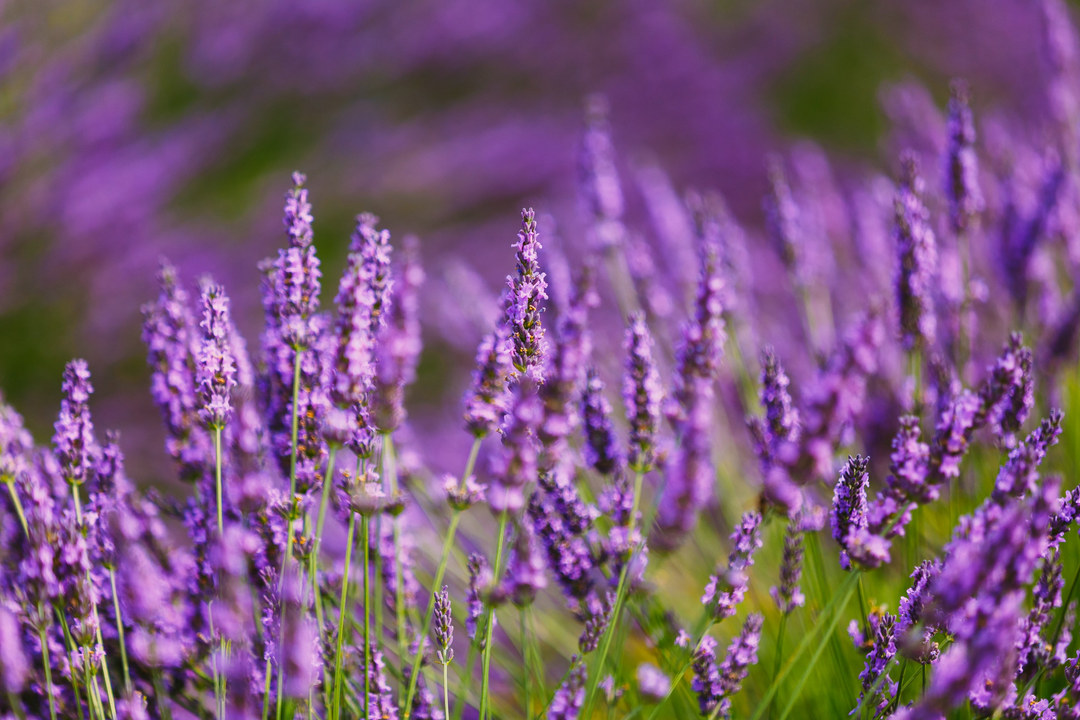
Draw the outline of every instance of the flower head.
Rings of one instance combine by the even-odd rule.
[[[936,320],[933,307],[932,284],[936,271],[937,257],[934,233],[929,221],[929,214],[922,200],[924,190],[922,178],[918,174],[916,162],[913,155],[905,155],[902,159],[902,169],[899,192],[895,201],[895,239],[898,262],[896,278],[897,305],[899,312],[901,342],[906,349],[933,345],[936,332]]]
[[[516,373],[538,383],[544,382],[544,368],[547,346],[544,329],[541,323],[542,309],[539,304],[548,297],[546,291],[547,285],[545,273],[540,272],[538,252],[541,248],[534,210],[525,208],[522,212],[522,230],[518,233],[517,252],[517,276],[507,276],[509,292],[506,314],[510,337],[513,343],[512,360]]]
[[[232,350],[233,327],[229,314],[229,300],[222,286],[207,280],[202,283],[201,300],[203,307],[203,319],[200,324],[202,334],[196,354],[196,375],[198,386],[201,419],[210,428],[222,429],[232,414],[231,391],[236,385],[236,365]]]

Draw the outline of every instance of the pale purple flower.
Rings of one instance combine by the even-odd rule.
[[[979,170],[977,153],[975,149],[976,133],[973,115],[969,103],[969,92],[967,84],[961,80],[954,80],[950,85],[951,95],[948,105],[946,132],[948,140],[945,168],[945,187],[950,225],[955,236],[968,232],[977,216],[985,207],[979,184]]]
[[[899,190],[895,203],[895,240],[898,263],[895,283],[899,316],[901,343],[908,350],[932,346],[935,340],[936,326],[932,289],[937,267],[936,239],[929,221],[929,213],[923,201],[924,183],[918,172],[916,161],[913,155],[907,154],[901,160],[902,167]]]
[[[659,428],[663,390],[655,362],[652,356],[653,340],[643,313],[636,313],[630,318],[624,344],[627,353],[626,368],[623,383],[623,396],[630,430],[628,464],[633,471],[644,473],[650,471],[655,463],[656,437]]]
[[[556,691],[547,712],[547,720],[577,720],[585,700],[587,673],[587,666],[575,656],[571,660],[572,667],[565,680]]]
[[[804,535],[798,515],[789,521],[785,532],[783,557],[780,572],[780,585],[770,588],[770,594],[777,605],[782,614],[789,614],[804,604],[805,598],[799,586],[802,572],[804,550],[803,545]]]
[[[398,720],[398,710],[389,681],[386,675],[383,656],[376,643],[372,643],[368,655],[370,657],[371,663],[367,670],[371,690],[368,696],[369,718],[377,718],[381,720]],[[363,688],[363,681],[361,681],[361,691]],[[365,654],[361,650],[361,656]]]
[[[492,570],[484,556],[476,553],[469,556],[467,566],[469,578],[468,591],[466,599],[467,609],[466,629],[469,637],[475,642],[478,638],[477,632],[479,621],[484,612],[486,595],[489,591],[493,580]]]
[[[379,335],[376,351],[377,364],[375,400],[373,410],[379,431],[385,432],[395,430],[405,419],[404,390],[414,380],[422,344],[419,310],[419,291],[425,279],[425,273],[420,263],[418,242],[413,238],[406,238],[402,264],[399,270],[400,280],[396,287],[386,326]]]
[[[55,432],[53,441],[63,477],[69,484],[77,486],[87,481],[100,457],[100,448],[94,435],[94,428],[88,405],[88,399],[93,390],[90,380],[90,374],[86,361],[79,359],[70,361],[64,371],[62,387],[65,394],[58,419],[54,424]]]
[[[716,712],[718,717],[730,718],[731,699],[739,690],[752,665],[756,664],[761,632],[763,624],[763,615],[751,614],[747,618],[739,634],[734,637],[728,647],[726,656],[718,667],[715,661],[716,641],[709,636],[704,637],[695,653],[693,667],[695,676],[691,687],[697,695],[701,712],[704,716]]]
[[[712,380],[692,376],[684,387],[687,405],[683,409],[683,418],[680,422],[681,437],[673,458],[668,464],[656,516],[656,533],[651,542],[658,549],[673,550],[687,538],[697,522],[698,513],[708,501],[715,481],[715,475],[711,457],[713,446],[713,415],[714,393]]]
[[[679,407],[672,409],[677,419],[681,414],[679,410],[690,406],[689,395],[695,391],[693,378],[714,381],[718,378],[726,337],[723,302],[724,283],[720,266],[720,250],[716,243],[705,240],[700,248],[700,270],[694,307],[694,315],[684,327],[676,354],[675,397]]]
[[[744,598],[749,586],[749,569],[754,563],[754,552],[763,545],[760,531],[761,515],[756,512],[748,512],[743,515],[739,524],[730,536],[731,548],[726,567],[710,576],[701,600],[709,611],[714,620],[718,622],[734,615],[738,606]]]
[[[503,450],[493,467],[493,480],[487,491],[489,505],[494,513],[508,512],[512,515],[520,513],[524,507],[526,487],[535,482],[537,476],[538,446],[536,433],[543,419],[543,407],[538,394],[538,387],[526,376],[516,385],[512,408],[505,420],[502,432]]]
[[[547,287],[546,276],[539,268],[538,252],[541,247],[538,237],[535,213],[532,209],[522,209],[522,230],[518,233],[517,252],[517,276],[507,276],[509,295],[506,308],[507,321],[512,347],[512,361],[516,373],[525,377],[536,383],[543,383],[547,346],[544,329],[541,323],[541,301],[547,299]]]
[[[565,307],[561,307],[555,329],[554,349],[548,360],[548,367],[545,373],[546,380],[540,391],[545,409],[545,417],[539,433],[542,442],[546,448],[558,447],[580,424],[581,417],[577,401],[580,396],[592,350],[592,339],[588,324],[589,309],[599,304],[599,298],[594,287],[593,268],[586,264]]]
[[[439,662],[445,665],[453,661],[454,653],[452,648],[453,638],[453,623],[451,611],[451,603],[448,586],[443,586],[442,590],[436,593],[434,601],[433,631],[438,649],[436,653]]]
[[[229,300],[222,286],[207,280],[201,284],[201,301],[203,308],[203,318],[200,324],[202,334],[195,357],[201,420],[209,428],[222,430],[232,414],[231,392],[236,385],[237,368],[232,349],[233,326],[229,313]]]
[[[579,612],[584,622],[584,627],[578,642],[579,651],[585,656],[596,649],[609,624],[616,597],[614,591],[608,590],[602,597],[595,592],[589,593],[582,603],[582,608]]]
[[[658,667],[650,663],[643,663],[637,667],[636,676],[639,694],[647,701],[658,702],[669,693],[671,686],[670,678]]]
[[[621,246],[625,238],[626,230],[622,223],[624,203],[619,175],[615,163],[615,156],[608,119],[608,103],[602,96],[591,96],[586,103],[586,126],[578,157],[579,194],[586,211],[593,222],[593,245],[599,249]]]
[[[581,400],[581,409],[585,439],[584,451],[586,462],[600,473],[606,475],[614,474],[621,469],[623,460],[617,437],[611,420],[612,407],[604,395],[604,384],[595,368],[589,368]]]
[[[500,592],[502,596],[510,599],[516,606],[523,607],[529,605],[534,601],[537,594],[547,586],[544,557],[541,545],[528,522],[514,522],[514,537],[507,565],[507,569]]]
[[[24,651],[21,628],[15,615],[5,607],[0,607],[0,684],[9,697],[17,696],[23,691],[30,672],[30,663]]]
[[[478,346],[472,384],[466,395],[464,415],[466,426],[475,437],[483,437],[499,427],[509,409],[511,396],[507,389],[507,381],[512,371],[512,347],[507,328],[501,323],[495,330],[484,337]]]
[[[931,560],[919,564],[911,574],[912,583],[898,605],[895,635],[902,653],[922,664],[929,664],[939,656],[938,644],[930,639],[936,628],[931,625],[922,627],[918,637],[909,636],[920,624],[925,622],[924,612],[927,606],[931,601],[930,588],[942,569],[939,561]]]

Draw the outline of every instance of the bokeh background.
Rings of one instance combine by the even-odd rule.
[[[588,2],[577,0],[251,0],[95,1],[28,0],[3,4],[0,52],[0,387],[42,441],[50,436],[65,361],[86,356],[95,375],[94,412],[100,426],[121,429],[133,472],[143,483],[167,472],[157,411],[150,405],[139,305],[155,296],[154,276],[159,256],[169,256],[189,281],[208,271],[227,285],[241,329],[254,344],[261,323],[256,264],[284,243],[279,211],[292,169],[308,173],[328,296],[332,296],[356,212],[374,211],[397,238],[417,234],[429,276],[425,292],[425,351],[409,404],[456,411],[475,337],[459,333],[446,298],[460,295],[474,269],[494,292],[511,264],[518,210],[527,203],[554,217],[563,247],[586,243],[588,218],[577,199],[575,160],[589,93],[605,95],[630,215],[646,213],[634,186],[649,168],[663,167],[674,186],[720,190],[753,243],[760,241],[768,153],[795,153],[812,179],[819,147],[830,159],[829,178],[839,189],[877,173],[892,175],[901,144],[939,155],[945,138],[935,109],[945,105],[950,77],[969,81],[981,132],[1000,116],[1014,123],[1046,114],[1045,30],[1039,3],[1027,0],[631,0]]]

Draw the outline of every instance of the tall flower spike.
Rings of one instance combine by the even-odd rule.
[[[464,417],[466,426],[475,437],[483,438],[498,427],[509,408],[510,395],[507,390],[507,381],[512,371],[512,347],[507,328],[501,322],[498,327],[482,339],[478,347],[472,384],[466,395]]]
[[[147,362],[151,369],[151,394],[162,415],[166,428],[166,450],[180,466],[181,477],[188,481],[200,476],[209,446],[205,433],[198,424],[197,394],[193,351],[196,337],[195,322],[190,308],[188,295],[179,282],[176,269],[166,260],[162,260],[158,278],[160,292],[159,299],[142,307],[144,320],[142,338],[147,348]]]
[[[655,462],[656,438],[660,423],[661,407],[663,400],[663,388],[652,354],[653,340],[643,313],[631,315],[624,345],[627,352],[626,368],[623,384],[623,394],[630,431],[628,465],[633,471],[644,473],[652,469]]]
[[[586,664],[575,655],[571,660],[572,667],[565,680],[556,692],[551,702],[547,715],[547,720],[577,720],[585,700],[587,673]]]
[[[232,324],[229,314],[229,300],[222,286],[205,279],[201,284],[201,300],[203,308],[203,318],[200,324],[202,334],[196,355],[196,374],[198,385],[201,420],[210,428],[222,429],[232,414],[231,391],[236,385],[236,366],[232,350]]]
[[[407,238],[400,270],[401,281],[398,285],[390,310],[389,322],[380,335],[377,350],[377,371],[375,413],[377,425],[381,432],[395,430],[405,418],[404,396],[405,388],[413,382],[422,346],[421,330],[419,316],[419,290],[425,279],[425,274],[420,263],[418,242],[413,238]]]
[[[799,586],[802,571],[804,550],[803,544],[804,534],[801,524],[801,519],[797,516],[789,520],[785,534],[783,557],[780,572],[780,584],[771,588],[770,593],[782,614],[789,614],[804,604],[805,598]]]
[[[932,286],[937,264],[936,243],[928,212],[923,202],[924,185],[913,154],[905,154],[900,161],[902,165],[899,191],[895,201],[895,238],[897,257],[896,289],[901,341],[905,349],[924,348],[933,345],[936,332],[936,320],[933,307]]]
[[[769,434],[775,450],[781,443],[798,441],[800,425],[799,411],[795,408],[788,388],[790,381],[773,348],[768,346],[761,353],[761,388],[759,392],[761,403],[765,410],[765,417]]]
[[[466,600],[467,607],[466,626],[468,635],[473,641],[477,640],[477,631],[480,618],[484,612],[485,606],[485,598],[493,581],[492,571],[485,557],[477,553],[469,555],[467,567],[469,578],[468,590]],[[495,621],[496,617],[493,613],[491,620]]]
[[[493,469],[494,478],[488,489],[487,495],[490,507],[497,514],[505,511],[513,515],[520,513],[524,506],[526,488],[535,481],[537,476],[538,450],[536,436],[537,430],[543,418],[543,408],[539,398],[536,385],[524,377],[516,387],[512,409],[506,418],[503,429],[503,453],[496,460],[496,465]]]
[[[885,672],[896,653],[896,617],[885,612],[877,622],[871,649],[866,658],[863,670],[860,674],[861,688],[856,710],[860,710],[866,701],[873,705],[876,717],[889,706],[898,690],[898,684]]]
[[[695,654],[693,666],[695,677],[691,687],[697,694],[702,715],[715,713],[716,717],[730,718],[731,699],[739,690],[751,667],[757,662],[757,654],[763,622],[763,615],[755,613],[748,616],[739,634],[734,637],[728,647],[726,657],[718,667],[715,662],[716,641],[709,635],[704,638]]]
[[[835,486],[831,521],[833,538],[841,545],[840,562],[845,569],[851,568],[849,554],[854,535],[860,530],[864,530],[867,525],[867,512],[868,458],[857,455],[849,458],[841,471],[839,480]]]
[[[581,401],[585,442],[584,450],[586,462],[600,473],[607,475],[615,473],[622,465],[623,460],[611,418],[612,409],[604,394],[604,384],[595,368],[589,368]]]
[[[701,602],[711,609],[714,620],[718,622],[735,614],[737,607],[744,597],[749,585],[749,569],[754,563],[753,553],[763,545],[760,532],[761,516],[758,512],[746,512],[730,537],[732,548],[729,555],[726,569],[711,576]]]
[[[950,84],[951,96],[948,104],[946,132],[948,139],[945,173],[945,184],[950,226],[955,236],[968,232],[984,204],[978,181],[978,158],[975,150],[976,134],[973,114],[970,108],[968,86],[964,81],[957,79]]]
[[[541,247],[538,236],[535,212],[531,209],[523,209],[522,214],[522,230],[518,233],[517,252],[517,276],[507,276],[509,295],[507,307],[507,319],[513,346],[512,361],[517,373],[537,383],[544,382],[544,368],[547,345],[541,319],[542,309],[539,304],[547,298],[546,290],[547,286],[545,274],[539,270],[538,252]]]
[[[529,522],[523,520],[514,522],[514,539],[501,592],[520,608],[531,605],[537,594],[547,586],[545,571],[544,553]]]
[[[444,586],[435,596],[434,621],[434,635],[438,647],[437,654],[438,661],[444,665],[448,664],[453,660],[454,654],[452,647],[453,639],[453,626],[451,610],[451,604],[448,587]]]
[[[687,394],[692,392],[690,378],[717,380],[726,339],[725,322],[723,316],[723,298],[724,284],[720,259],[720,249],[716,242],[704,237],[700,252],[700,271],[694,308],[694,316],[684,329],[676,359],[676,399],[683,408],[689,405]]]
[[[608,119],[608,103],[602,96],[591,96],[586,103],[586,129],[581,145],[578,164],[580,196],[593,223],[594,245],[600,250],[621,245],[625,238],[626,230],[622,222],[624,200],[619,175],[615,163],[615,156]]]
[[[69,362],[64,371],[62,387],[65,397],[61,402],[61,409],[58,420],[54,424],[55,432],[53,440],[64,479],[71,485],[80,485],[84,483],[97,463],[100,455],[100,448],[94,435],[94,429],[87,401],[93,390],[90,380],[90,373],[85,360],[77,359]]]
[[[712,380],[691,376],[688,384],[683,386],[686,405],[680,407],[682,417],[679,421],[680,440],[673,459],[668,463],[665,474],[665,482],[659,501],[656,516],[656,532],[650,538],[650,545],[657,549],[671,551],[678,547],[692,532],[701,508],[708,502],[715,480],[715,474],[711,458],[713,443],[712,437],[714,392]]]

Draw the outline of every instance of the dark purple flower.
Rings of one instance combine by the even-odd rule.
[[[695,653],[693,662],[694,676],[692,688],[698,697],[700,710],[704,716],[716,711],[718,717],[730,717],[731,699],[739,690],[752,665],[757,663],[757,654],[763,622],[763,616],[755,613],[748,616],[739,634],[734,637],[728,647],[726,656],[718,667],[715,661],[716,641],[709,636],[703,638]]]
[[[898,690],[898,684],[892,680],[887,671],[890,663],[896,654],[896,617],[888,613],[883,613],[876,624],[872,647],[866,657],[863,670],[859,676],[861,683],[861,691],[856,707],[856,711],[860,710],[865,702],[872,703],[876,716],[885,710],[892,701]],[[874,690],[875,685],[879,686]]]
[[[367,669],[370,687],[370,692],[368,696],[368,718],[377,718],[381,720],[398,720],[398,709],[393,697],[392,689],[386,676],[385,667],[383,656],[376,643],[372,643],[369,650],[371,664]]]
[[[867,527],[867,512],[868,458],[857,455],[848,459],[840,473],[840,477],[834,488],[833,505],[831,515],[832,536],[841,546],[840,563],[843,568],[850,569],[850,554],[856,534]]]
[[[612,411],[610,404],[604,396],[604,384],[595,368],[589,368],[581,401],[585,439],[584,454],[587,463],[602,474],[608,475],[616,473],[622,466],[623,460],[618,441],[611,419]]]
[[[936,485],[959,477],[959,465],[967,451],[981,405],[979,398],[966,389],[955,395],[938,419],[932,444],[930,460],[931,482]]]
[[[468,568],[469,582],[466,600],[467,610],[466,628],[469,636],[472,640],[477,641],[478,622],[483,614],[485,606],[485,598],[493,581],[492,571],[486,559],[477,552],[468,557]]]
[[[739,524],[730,536],[732,548],[729,554],[726,568],[711,575],[701,601],[710,611],[714,621],[718,622],[734,615],[749,586],[749,569],[753,564],[755,550],[763,545],[760,530],[761,516],[758,512],[748,512],[743,515]]]
[[[643,313],[635,313],[630,319],[624,344],[627,354],[626,369],[623,382],[623,396],[630,430],[628,464],[633,471],[645,473],[652,469],[655,461],[656,436],[659,428],[663,390],[652,354],[653,341]]]
[[[785,535],[783,557],[780,572],[780,585],[771,588],[770,593],[782,614],[789,614],[804,604],[805,598],[800,589],[799,584],[802,572],[804,550],[803,546],[804,534],[798,515],[789,521]]]
[[[586,535],[597,512],[582,502],[572,481],[572,469],[565,463],[557,463],[553,469],[540,475],[538,488],[530,498],[529,511],[535,531],[546,551],[548,563],[560,586],[569,599],[579,601],[587,596],[592,585],[593,558]]]
[[[573,293],[565,307],[561,307],[555,330],[554,349],[548,360],[548,367],[545,373],[546,380],[540,391],[545,409],[545,418],[539,434],[544,447],[555,447],[575,430],[581,421],[577,403],[592,350],[592,341],[588,323],[589,309],[599,304],[599,298],[594,288],[593,267],[587,264],[578,278]]]
[[[616,598],[614,592],[609,590],[602,598],[594,592],[589,594],[584,601],[580,613],[584,620],[584,628],[579,638],[578,649],[584,656],[596,649],[611,619],[611,615]]]
[[[965,233],[970,229],[977,216],[983,209],[984,203],[979,184],[979,173],[978,158],[975,149],[976,133],[973,115],[969,103],[969,93],[967,84],[961,80],[954,80],[950,85],[951,95],[949,102],[946,131],[948,142],[945,167],[945,186],[950,226],[955,236]]]
[[[477,437],[483,437],[499,427],[509,409],[511,396],[507,389],[507,381],[512,371],[512,345],[507,328],[501,323],[495,330],[484,337],[478,347],[472,384],[466,395],[464,416],[467,428]]]
[[[454,653],[452,648],[453,638],[453,624],[451,610],[451,602],[448,587],[443,585],[443,589],[435,594],[434,620],[433,631],[438,648],[437,655],[439,662],[445,665],[453,661]]]
[[[236,365],[232,350],[232,336],[233,327],[229,314],[229,300],[222,286],[207,280],[202,283],[201,298],[203,309],[203,319],[200,324],[202,335],[196,353],[196,376],[200,407],[200,417],[205,425],[212,429],[223,429],[232,414],[231,391],[236,385]]]
[[[895,635],[903,653],[922,664],[932,663],[939,655],[938,644],[930,639],[936,629],[932,626],[920,627],[920,623],[925,623],[925,608],[932,599],[930,595],[930,588],[942,569],[938,560],[924,562],[917,566],[911,575],[912,582],[904,597],[901,598],[898,605]],[[919,627],[918,637],[908,636]]]
[[[765,420],[774,455],[781,443],[798,442],[800,424],[800,414],[794,406],[788,387],[790,382],[773,348],[767,346],[761,353],[761,387],[759,391],[760,400],[765,412]]]
[[[565,680],[556,691],[547,712],[547,720],[577,720],[585,700],[587,673],[587,666],[575,655],[571,660],[572,667]]]
[[[929,219],[929,214],[923,202],[924,186],[922,178],[918,174],[917,164],[914,155],[908,154],[901,159],[902,167],[899,190],[895,203],[895,242],[898,261],[896,279],[897,306],[899,314],[901,343],[906,350],[933,346],[936,330],[936,319],[933,306],[932,287],[937,268],[936,240]]]
[[[538,592],[547,586],[547,579],[544,572],[545,566],[543,551],[529,522],[514,522],[514,537],[507,565],[507,569],[500,592],[517,606],[522,607],[529,605],[534,601]]]
[[[544,328],[541,323],[542,309],[539,304],[547,298],[546,290],[547,286],[545,274],[539,270],[538,252],[541,246],[539,241],[534,210],[522,209],[522,230],[518,233],[517,252],[517,276],[507,276],[509,296],[506,308],[506,315],[510,338],[513,344],[512,361],[516,372],[536,383],[544,382],[544,367],[547,350]]]
[[[66,397],[61,401],[61,409],[58,420],[54,423],[55,431],[53,441],[63,477],[72,486],[84,484],[100,458],[100,448],[94,435],[94,428],[87,402],[94,389],[90,383],[90,374],[86,361],[78,359],[70,362],[65,368],[62,387]]]
[[[1061,591],[1064,585],[1062,574],[1062,562],[1059,548],[1046,551],[1041,560],[1041,569],[1032,593],[1032,607],[1021,623],[1016,678],[1018,684],[1025,685],[1039,670],[1048,673],[1065,662],[1068,646],[1072,636],[1068,628],[1064,627],[1060,637],[1053,639],[1047,631],[1055,609],[1062,605]],[[1051,644],[1051,640],[1056,640],[1056,644]]]

